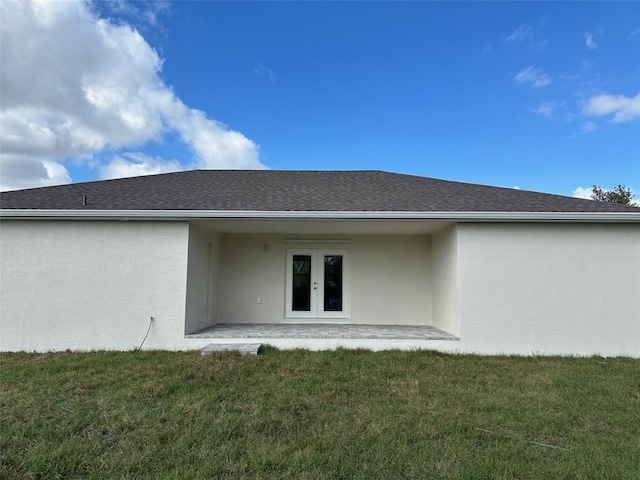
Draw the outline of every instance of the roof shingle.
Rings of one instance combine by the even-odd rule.
[[[0,193],[0,209],[118,210],[203,210],[226,211],[322,211],[450,212],[638,212],[639,208],[556,195],[377,171],[287,171],[265,170],[197,170],[39,188]],[[86,195],[86,206],[82,201]]]

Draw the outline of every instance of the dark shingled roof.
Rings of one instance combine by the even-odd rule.
[[[226,210],[265,211],[346,211],[470,212],[637,212],[639,208],[535,192],[465,183],[377,171],[286,171],[264,170],[198,170],[5,192],[0,194],[0,209],[117,210]],[[83,207],[83,196],[87,197],[87,204]]]

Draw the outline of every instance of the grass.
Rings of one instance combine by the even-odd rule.
[[[256,358],[227,354],[202,357],[197,353],[141,352],[107,353],[3,354],[0,358],[0,478],[152,478],[345,479],[349,478],[544,479],[640,479],[640,361],[626,358],[538,358],[459,356],[428,352],[377,352],[340,350],[332,352],[280,351],[269,348]]]

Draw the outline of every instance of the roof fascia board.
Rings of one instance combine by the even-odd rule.
[[[0,209],[0,218],[29,220],[44,219],[73,220],[161,220],[165,221],[226,219],[331,220],[442,220],[465,222],[551,222],[555,221],[588,222],[640,222],[640,211],[636,212],[458,212],[354,211],[238,211],[225,210],[221,211],[205,210],[71,210],[37,209]]]

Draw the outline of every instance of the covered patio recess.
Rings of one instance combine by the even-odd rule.
[[[445,221],[377,218],[356,219],[346,218],[258,218],[197,220],[190,222],[185,333],[185,339],[223,339],[227,342],[243,339],[375,339],[400,340],[458,340],[456,225]]]

